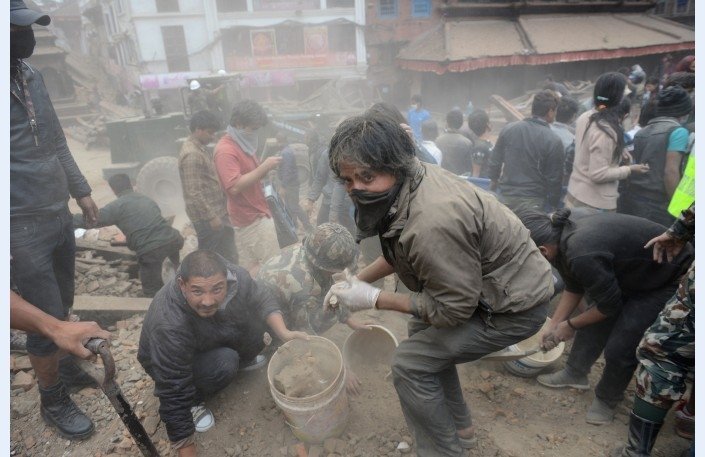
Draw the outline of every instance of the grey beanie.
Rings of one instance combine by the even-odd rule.
[[[677,118],[689,114],[693,108],[693,104],[691,98],[686,90],[679,86],[673,86],[662,90],[658,96],[655,115],[659,117],[664,116]]]

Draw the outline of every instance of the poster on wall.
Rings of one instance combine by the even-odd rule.
[[[328,52],[328,28],[325,26],[318,26],[314,27],[305,27],[303,30],[304,34],[305,52],[306,55],[325,54]]]
[[[258,30],[251,30],[250,35],[252,51],[252,55],[255,57],[268,57],[276,55],[276,38],[274,29],[262,29]]]

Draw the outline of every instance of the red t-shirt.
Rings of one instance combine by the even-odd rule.
[[[245,153],[239,145],[226,133],[218,142],[215,148],[214,159],[215,167],[221,186],[227,196],[227,209],[231,223],[236,227],[245,227],[250,225],[260,218],[265,217],[272,217],[266,201],[261,183],[257,183],[245,189],[233,197],[226,191],[235,184],[240,177],[254,170],[260,165],[256,156]]]

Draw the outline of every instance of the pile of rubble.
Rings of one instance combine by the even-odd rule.
[[[131,277],[131,272],[135,272],[138,268],[137,261],[121,259],[109,261],[95,255],[95,251],[90,250],[77,253],[75,264],[75,295],[137,297],[141,295],[141,280]]]

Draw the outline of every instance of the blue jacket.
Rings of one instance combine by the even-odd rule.
[[[69,197],[80,198],[91,194],[91,188],[77,166],[68,148],[65,137],[40,73],[22,61],[18,70],[26,80],[34,107],[36,119],[36,139],[31,127],[28,112],[25,106],[21,78],[11,78],[10,115],[10,212],[11,218],[52,214],[66,209]]]

